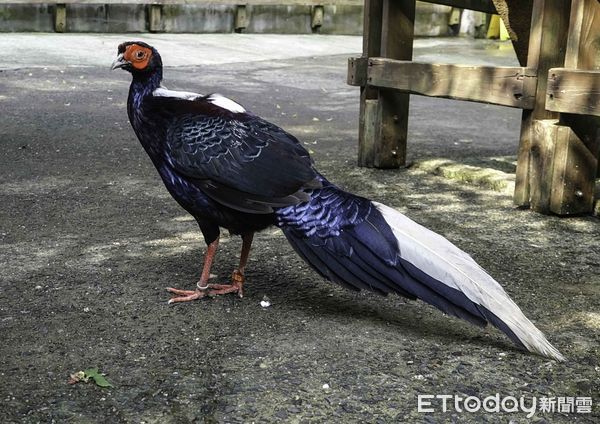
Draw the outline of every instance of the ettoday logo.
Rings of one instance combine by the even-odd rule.
[[[503,396],[497,393],[483,398],[476,396],[464,396],[446,394],[430,395],[417,395],[417,410],[421,413],[432,413],[438,411],[447,412],[451,410],[460,413],[473,413],[483,411],[490,413],[525,413],[527,418],[531,418],[537,411],[549,413],[557,412],[564,413],[591,413],[592,397],[533,397],[527,398],[523,397]]]

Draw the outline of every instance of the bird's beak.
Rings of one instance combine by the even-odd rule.
[[[128,61],[124,59],[123,54],[124,53],[122,53],[117,56],[117,57],[113,62],[111,66],[111,70],[114,70],[118,68],[122,68],[128,64],[130,63]]]

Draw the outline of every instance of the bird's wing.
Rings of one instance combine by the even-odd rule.
[[[238,210],[255,213],[271,213],[273,208],[297,204],[308,199],[304,189],[317,188],[320,184],[308,153],[294,137],[275,125],[247,112],[235,102],[219,95],[201,96],[195,99],[170,97],[163,94],[149,100],[146,107],[152,109],[152,116],[159,117],[164,139],[165,158],[175,171],[197,181],[202,190],[220,203]]]

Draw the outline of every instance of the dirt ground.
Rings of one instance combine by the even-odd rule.
[[[509,195],[454,182],[412,167],[388,172],[355,167],[359,90],[345,85],[346,54],[276,60],[168,68],[165,73],[168,88],[205,92],[220,91],[297,135],[311,151],[319,169],[342,187],[394,207],[453,241],[466,251],[503,284],[510,295],[569,360],[560,364],[516,349],[500,331],[476,328],[421,303],[366,293],[354,294],[322,280],[294,253],[279,230],[269,229],[257,236],[248,268],[245,298],[229,296],[169,307],[166,286],[192,287],[199,276],[204,244],[196,225],[170,197],[128,125],[125,106],[129,77],[125,72],[107,72],[107,66],[72,67],[68,66],[20,67],[0,70],[0,422],[87,422],[177,423],[181,422],[400,423],[424,422],[591,423],[600,421],[600,221],[593,217],[557,218],[514,209]],[[459,160],[515,155],[520,111],[497,107],[412,97],[409,162],[438,157]],[[417,395],[489,396],[497,394],[531,400],[544,397],[592,397],[592,413],[537,412],[529,419],[524,412],[443,412],[439,401],[433,401],[434,413],[417,412]],[[236,264],[240,240],[224,235],[213,272],[225,280]],[[102,389],[90,383],[66,384],[71,373],[96,366],[115,387]],[[267,296],[272,306],[265,308],[259,304]]]

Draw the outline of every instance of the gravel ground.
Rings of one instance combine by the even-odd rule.
[[[224,93],[297,135],[311,151],[321,172],[344,188],[395,207],[417,221],[442,234],[469,253],[505,286],[510,295],[569,360],[561,364],[517,350],[503,334],[493,329],[480,330],[421,303],[366,293],[354,294],[322,280],[289,248],[280,230],[268,229],[257,236],[248,268],[245,298],[229,296],[176,306],[168,306],[165,286],[192,287],[198,276],[205,246],[194,222],[170,198],[128,124],[125,107],[129,76],[96,63],[85,67],[56,64],[9,66],[0,70],[0,340],[0,422],[206,422],[342,422],[591,423],[600,421],[600,320],[600,221],[590,216],[565,219],[514,209],[509,195],[448,180],[414,166],[388,172],[355,167],[359,90],[345,85],[346,53],[212,64],[181,65],[165,70],[168,88]],[[411,107],[409,162],[433,158],[469,161],[516,154],[520,111],[498,107],[413,97]],[[418,412],[417,395],[491,396],[523,398],[528,407],[536,396],[539,408],[528,418],[527,412],[459,412],[450,402],[444,413],[441,400],[432,400],[433,413]],[[539,409],[542,397],[592,397],[591,413],[544,412]],[[212,272],[226,279],[237,262],[240,239],[225,235]],[[66,384],[71,373],[96,366],[115,387],[102,389],[90,383]],[[43,54],[44,50],[29,52],[26,41],[5,52],[5,56]],[[473,43],[465,55],[479,53],[493,45]],[[501,53],[494,63],[512,60]],[[259,304],[266,296],[272,306],[265,308]],[[425,47],[416,53],[436,56]],[[222,45],[238,36],[222,36]]]

